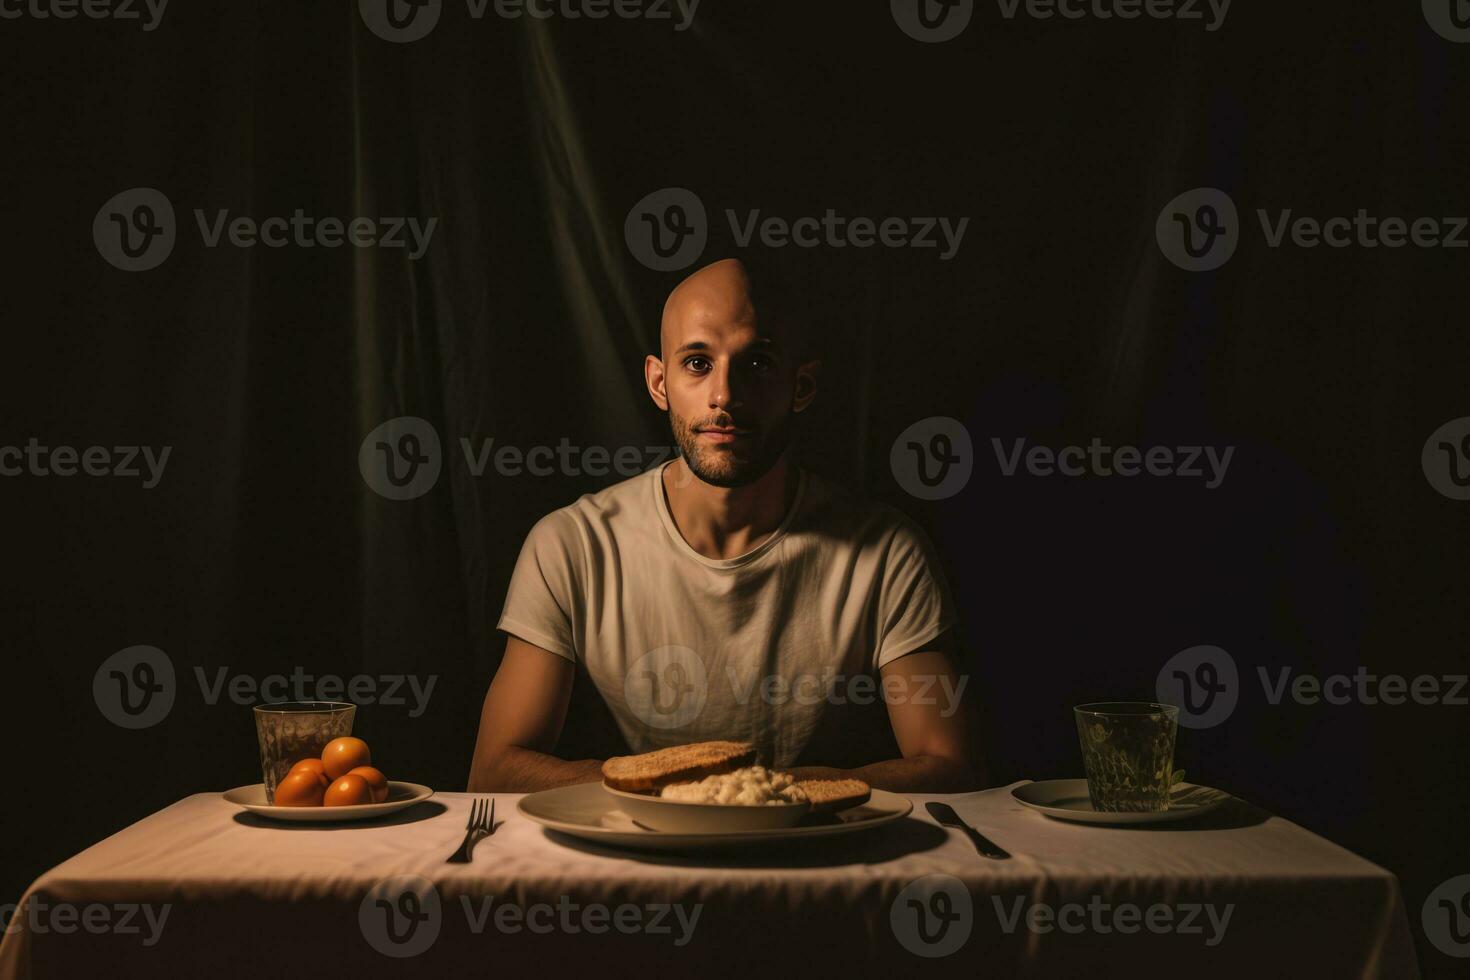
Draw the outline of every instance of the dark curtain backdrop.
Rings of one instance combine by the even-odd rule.
[[[1254,679],[1257,666],[1314,673],[1462,674],[1467,668],[1467,507],[1433,491],[1418,461],[1428,433],[1469,411],[1464,250],[1268,248],[1253,213],[1464,216],[1466,58],[1407,5],[1236,4],[1221,31],[1170,21],[1007,20],[983,3],[960,39],[926,46],[898,31],[886,4],[703,1],[689,31],[659,21],[473,20],[454,2],[424,41],[389,45],[343,3],[172,4],[156,31],[85,19],[0,21],[5,131],[2,445],[171,445],[165,477],[152,491],[117,477],[3,479],[9,788],[0,882],[9,901],[50,864],[181,796],[258,779],[250,708],[201,694],[195,672],[437,676],[428,708],[367,706],[357,720],[389,774],[462,789],[482,698],[504,645],[494,626],[522,537],[540,516],[617,477],[472,475],[458,444],[668,447],[668,426],[643,392],[642,357],[655,348],[660,302],[681,274],[647,270],[624,244],[623,221],[636,201],[665,186],[693,189],[712,218],[704,260],[753,252],[732,240],[723,214],[968,217],[961,249],[785,248],[770,256],[800,283],[825,344],[824,388],[797,447],[804,465],[906,510],[935,539],[963,612],[961,635],[995,782],[1081,773],[1070,706],[1104,697],[1151,697],[1161,663],[1197,643],[1228,649],[1248,680],[1229,723],[1180,736],[1189,777],[1231,790],[1400,873],[1414,927],[1429,889],[1470,867],[1463,826],[1469,708],[1269,705]],[[1226,481],[1002,477],[990,440],[1083,446],[1095,436],[1110,444],[1236,446]],[[242,215],[411,215],[439,221],[420,262],[388,249],[204,248],[193,209]],[[1228,190],[1248,227],[1235,257],[1217,272],[1183,273],[1154,244],[1154,222],[1166,200],[1199,185]],[[89,231],[104,200],[138,185],[163,190],[178,213],[179,243],[160,268],[127,274],[101,260]],[[92,676],[111,653],[137,643],[160,647],[178,670],[177,702],[164,722],[136,732],[112,726],[93,703]],[[405,414],[429,420],[444,443],[444,475],[424,497],[392,502],[366,487],[356,457],[369,430]],[[962,494],[929,504],[902,491],[888,456],[900,431],[931,415],[961,419],[974,440],[975,474]],[[580,690],[563,754],[607,754],[595,704]],[[1430,974],[1449,959],[1422,948]]]

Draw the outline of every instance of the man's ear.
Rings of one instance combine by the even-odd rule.
[[[818,387],[817,380],[821,372],[822,364],[821,360],[813,360],[799,366],[796,373],[796,380],[793,398],[793,412],[800,412],[806,409],[815,399]]]
[[[665,377],[664,366],[659,358],[651,354],[646,356],[645,365],[645,381],[650,396],[659,409],[665,413],[670,409],[665,388]]]

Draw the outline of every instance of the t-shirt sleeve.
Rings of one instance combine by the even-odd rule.
[[[517,560],[497,628],[574,662],[577,658],[575,628],[581,607],[583,563],[578,529],[571,516],[559,511],[544,516],[528,534]]]
[[[880,588],[880,628],[875,667],[880,668],[903,655],[921,650],[950,628],[957,621],[953,598],[932,544],[922,530],[908,518],[901,516],[889,541]]]

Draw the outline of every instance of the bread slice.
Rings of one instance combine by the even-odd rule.
[[[855,779],[812,779],[797,781],[795,785],[801,789],[812,803],[811,812],[815,813],[839,811],[866,803],[871,798],[871,789],[865,782]]]
[[[754,763],[757,751],[752,743],[716,740],[670,747],[636,755],[609,758],[602,765],[603,780],[610,788],[632,792],[645,792],[657,789],[669,783],[699,780],[707,776],[731,771]]]

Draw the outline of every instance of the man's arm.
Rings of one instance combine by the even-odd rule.
[[[978,725],[972,703],[962,698],[963,689],[951,658],[952,645],[948,633],[928,649],[901,656],[881,668],[882,688],[895,736],[903,757],[849,769],[814,766],[791,770],[799,778],[858,778],[874,787],[896,792],[935,793],[965,792],[983,788],[987,779],[978,745]]]
[[[566,659],[514,636],[508,638],[505,654],[485,697],[468,785],[468,792],[528,792],[601,779],[601,759],[566,761],[549,754],[555,746],[564,725],[573,686],[575,666]]]

